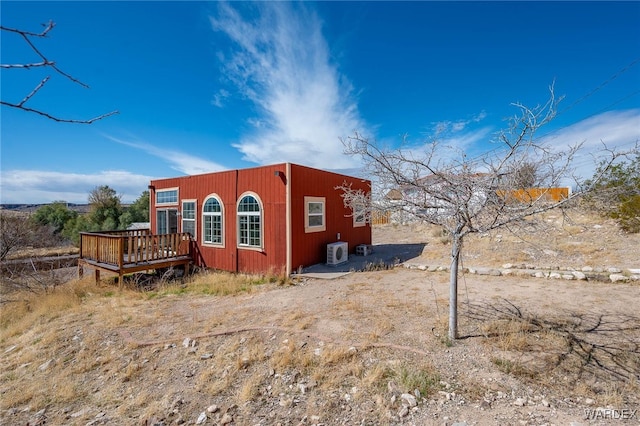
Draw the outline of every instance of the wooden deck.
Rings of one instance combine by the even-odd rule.
[[[78,271],[79,277],[83,276],[85,267],[94,269],[96,282],[100,280],[100,270],[118,274],[120,287],[122,284],[124,275],[136,272],[184,265],[186,274],[192,258],[191,253],[191,238],[189,233],[179,233],[156,235],[151,234],[148,229],[136,230],[107,231],[96,233],[80,233],[80,253],[78,261]]]

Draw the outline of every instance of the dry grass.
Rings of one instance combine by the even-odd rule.
[[[590,211],[578,208],[574,208],[565,213],[552,211],[532,217],[514,226],[485,233],[468,235],[465,239],[462,255],[464,264],[470,266],[487,266],[498,267],[506,263],[519,263],[556,266],[580,267],[585,266],[600,267],[619,266],[635,267],[638,258],[625,248],[640,245],[640,234],[623,234],[613,220],[605,219]],[[404,227],[391,225],[381,225],[378,232],[374,227],[374,235],[390,235],[396,238],[396,242],[426,242],[422,257],[430,263],[449,265],[449,238],[440,227],[421,224],[412,224]]]
[[[482,334],[486,336],[485,344],[491,347],[495,354],[490,360],[501,371],[527,381],[611,403],[621,404],[630,393],[639,394],[640,388],[637,378],[640,371],[640,351],[637,340],[640,335],[640,319],[631,316],[581,313],[559,313],[552,317],[540,317],[522,312],[516,306],[501,304],[471,308],[471,315],[476,319],[486,318],[480,329]]]
[[[221,409],[206,422],[216,424],[228,409],[237,424],[304,422],[313,423],[394,424],[402,407],[400,393],[418,393],[427,399],[407,415],[406,423],[425,424],[448,415],[453,421],[465,417],[489,424],[495,414],[474,407],[499,391],[544,392],[553,404],[554,398],[590,397],[603,406],[623,407],[636,402],[640,387],[636,379],[615,377],[640,370],[640,354],[636,353],[640,327],[624,315],[595,317],[589,312],[566,313],[559,309],[557,299],[537,297],[538,281],[504,277],[504,286],[469,276],[469,292],[461,286],[461,309],[487,298],[484,310],[460,313],[460,328],[474,332],[457,342],[447,340],[448,310],[446,275],[404,269],[355,274],[335,281],[307,282],[290,289],[280,286],[290,284],[276,273],[259,276],[219,273],[200,274],[179,282],[165,282],[153,291],[143,292],[106,285],[95,286],[91,280],[66,284],[45,295],[15,294],[15,302],[3,305],[0,316],[0,423],[28,424],[37,410],[47,408],[48,424],[68,424],[70,414],[89,406],[96,410],[72,418],[71,423],[88,424],[100,412],[110,413],[113,424],[166,422],[194,424],[197,415],[213,403]],[[543,251],[503,233],[468,239],[470,253],[490,256],[501,263],[507,262],[496,250],[517,248],[512,258],[530,259]],[[634,286],[568,282],[557,282],[552,289],[565,297],[583,286],[589,293],[584,300],[590,307],[618,307],[608,299],[632,296]],[[595,232],[590,225],[565,225],[565,237],[558,237],[556,250],[563,255],[574,247],[586,257],[598,242],[577,244],[573,239]],[[505,310],[501,297],[520,297],[519,302],[532,312]],[[464,396],[466,403],[445,399],[438,389]],[[580,348],[591,348],[591,355],[609,370],[599,370]],[[497,401],[504,413],[513,408],[511,399]],[[193,347],[182,347],[184,337],[198,339]],[[446,260],[448,248],[439,242],[435,245]],[[606,328],[590,331],[601,319]],[[606,359],[603,348],[616,355]],[[606,286],[609,291],[595,291],[597,286]],[[611,252],[609,258],[623,255]]]

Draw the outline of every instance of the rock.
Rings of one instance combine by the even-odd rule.
[[[214,405],[210,405],[207,409],[208,414],[209,413],[213,413],[217,412],[219,408],[218,407],[217,405],[213,404]]]
[[[233,422],[233,418],[229,413],[225,413],[222,417],[220,421],[220,425],[225,425]]]
[[[610,282],[623,282],[628,281],[628,277],[625,276],[620,274],[613,274],[609,275]]]
[[[501,270],[490,268],[479,268],[476,273],[479,275],[499,276],[501,276],[502,275],[500,271]]]
[[[182,345],[184,348],[188,348],[191,344],[191,339],[188,337],[187,337],[183,340]]]
[[[205,412],[202,412],[198,417],[195,424],[198,425],[205,424],[203,423],[207,420],[207,416]]]
[[[81,417],[84,416],[90,412],[91,410],[90,408],[86,407],[87,408],[83,408],[83,409],[71,414],[70,417],[75,418]]]
[[[514,405],[522,407],[523,406],[527,405],[527,401],[526,398],[518,398],[514,401]]]
[[[402,393],[404,394],[401,394],[401,399],[407,403],[409,407],[415,407],[417,404],[417,400],[415,396],[411,394],[406,393]]]
[[[591,398],[586,398],[584,402],[586,402],[584,403],[588,405],[592,405],[596,402]]]
[[[204,360],[212,358],[213,354],[209,353],[205,353],[200,356],[200,359]]]
[[[553,272],[549,274],[549,278],[552,279],[560,279],[561,277],[561,275],[560,274],[556,272]]]
[[[631,274],[636,275],[640,275],[640,269],[630,269],[632,268],[628,269],[628,272]]]
[[[550,407],[550,403],[545,399],[542,399],[541,404],[545,407]]]
[[[535,272],[534,277],[539,278],[545,278],[545,274],[543,272],[537,271],[539,272]]]
[[[581,271],[584,272],[593,272],[593,267],[589,266],[585,266],[581,268]]]
[[[503,267],[501,268],[506,269],[511,269],[515,266],[514,265],[510,263],[507,263],[501,266]]]
[[[562,278],[565,280],[574,280],[575,278],[576,277],[572,274],[562,274]]]
[[[38,368],[40,371],[44,371],[46,370],[53,365],[55,365],[55,361],[53,359],[49,359],[49,360],[39,366]]]
[[[446,398],[446,400],[451,400],[452,396],[452,394],[448,392],[442,391],[438,391],[438,393]]]
[[[575,279],[580,280],[585,280],[587,279],[586,275],[582,272],[578,271],[573,271],[572,273],[575,278]]]
[[[618,274],[622,272],[622,270],[618,268],[613,267],[609,267],[608,269],[607,267],[607,272],[611,273],[612,274]]]
[[[398,416],[401,418],[406,417],[409,413],[409,409],[407,406],[403,406],[398,413]]]

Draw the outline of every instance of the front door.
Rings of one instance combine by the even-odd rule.
[[[163,209],[161,210],[157,210],[157,234],[162,234],[177,233],[178,231],[177,209]]]

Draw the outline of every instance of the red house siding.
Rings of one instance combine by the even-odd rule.
[[[294,270],[301,266],[305,266],[326,261],[326,245],[338,241],[348,242],[350,252],[354,252],[354,247],[359,244],[371,244],[371,229],[369,223],[361,227],[353,227],[353,221],[352,212],[344,206],[340,190],[334,189],[345,182],[350,183],[354,189],[362,189],[366,192],[370,192],[370,182],[365,180],[297,165],[291,164],[291,207],[292,215],[291,219],[292,231],[292,266]],[[305,233],[304,196],[325,197],[326,201],[326,232]]]
[[[326,244],[337,241],[339,232],[341,241],[347,241],[351,253],[357,244],[371,244],[371,226],[353,227],[351,212],[344,208],[340,192],[334,188],[346,181],[352,183],[353,187],[369,191],[369,182],[355,178],[292,164],[279,164],[268,166],[151,181],[151,223],[153,233],[157,233],[156,210],[168,207],[155,205],[157,191],[170,188],[178,188],[178,204],[167,208],[177,208],[181,213],[183,200],[196,200],[195,251],[197,265],[218,269],[239,272],[291,272],[299,267],[324,262],[326,258]],[[260,200],[262,217],[262,249],[238,247],[237,203],[244,194],[251,194]],[[215,194],[223,203],[223,245],[203,244],[202,210],[205,199]],[[304,196],[325,197],[326,230],[322,232],[306,233]],[[178,219],[178,230],[182,231],[181,215]]]
[[[263,209],[263,220],[262,225],[263,247],[261,251],[253,249],[238,249],[238,272],[272,272],[279,273],[284,271],[282,265],[286,264],[286,245],[278,245],[278,236],[286,233],[285,217],[284,213],[286,205],[286,183],[280,176],[280,172],[284,178],[285,164],[267,166],[243,170],[239,170],[238,181],[238,192],[237,201],[245,193],[249,192],[254,194],[260,199]]]

